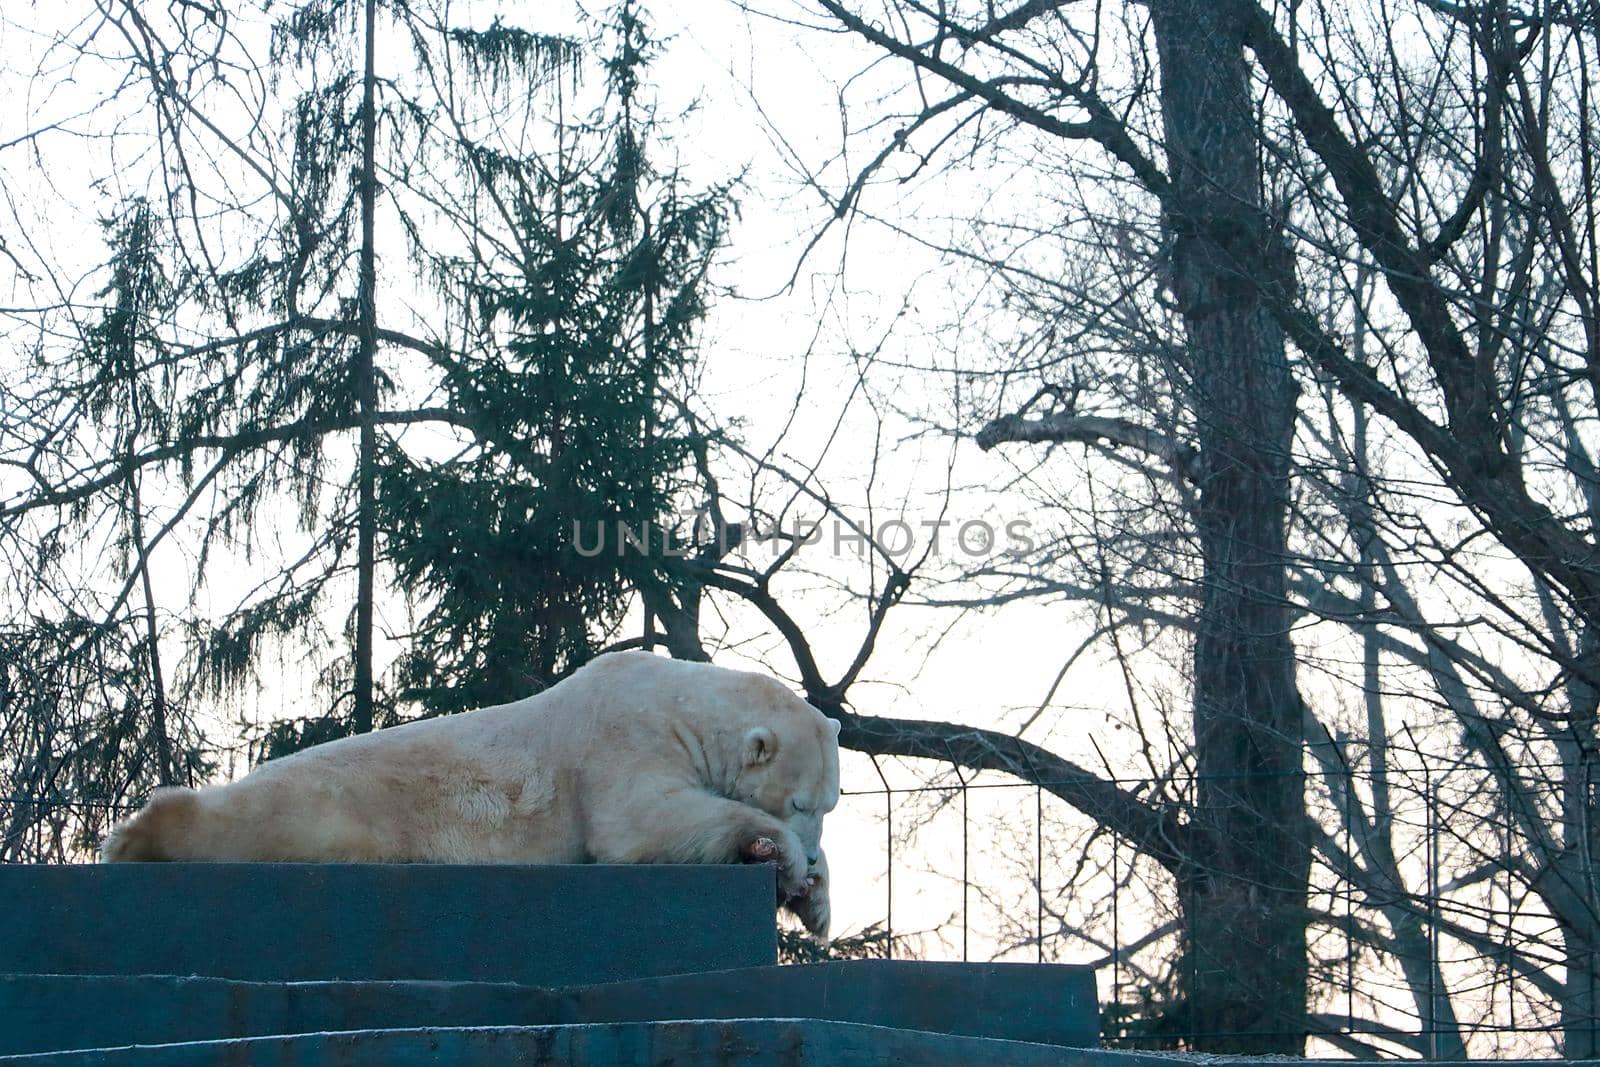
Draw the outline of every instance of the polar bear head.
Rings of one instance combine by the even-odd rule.
[[[840,790],[838,745],[839,721],[825,716],[774,679],[750,676],[751,723],[738,734],[737,771],[730,791],[734,798],[760,809],[786,823],[800,839],[813,866],[819,861],[823,817],[838,804]]]

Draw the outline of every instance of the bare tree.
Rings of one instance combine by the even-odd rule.
[[[1142,5],[815,3],[800,6],[866,46],[874,74],[903,72],[853,124],[878,142],[865,169],[813,178],[831,210],[918,232],[873,194],[925,179],[940,159],[1018,159],[1052,177],[1057,192],[1026,200],[1057,214],[974,220],[968,243],[925,235],[1002,292],[995,311],[1034,324],[1026,346],[964,379],[990,382],[978,442],[1080,443],[1111,463],[1147,471],[1129,479],[1150,505],[1107,507],[1107,517],[1145,516],[1149,528],[1110,530],[1110,551],[1095,551],[1098,508],[1087,511],[1077,574],[1013,567],[980,576],[1014,584],[990,602],[1035,594],[1105,604],[1102,622],[1184,624],[1193,597],[1193,761],[1210,776],[1277,769],[1291,786],[1233,806],[1241,824],[1290,834],[1298,857],[1274,876],[1237,864],[1242,893],[1283,903],[1282,960],[1232,960],[1262,1007],[1237,1045],[1226,980],[1184,1022],[1214,1032],[1214,1047],[1295,1048],[1305,1029],[1303,923],[1330,926],[1302,897],[1310,843],[1337,877],[1358,881],[1388,934],[1373,942],[1404,963],[1418,1021],[1432,1050],[1459,1048],[1463,1033],[1437,956],[1441,930],[1487,954],[1521,936],[1480,915],[1465,923],[1395,857],[1399,820],[1383,793],[1396,714],[1432,728],[1438,755],[1484,768],[1496,789],[1453,805],[1458,861],[1479,860],[1440,890],[1452,901],[1491,872],[1532,890],[1558,924],[1569,983],[1539,985],[1561,1006],[1568,1055],[1591,1047],[1591,795],[1596,550],[1592,449],[1597,323],[1590,24],[1579,12],[1499,3],[1383,6],[1146,3]],[[1318,795],[1332,807],[1305,819],[1299,780],[1303,740],[1292,661],[1316,665],[1309,756],[1324,773],[1353,762],[1377,792]],[[1289,645],[1295,618],[1348,627],[1362,649],[1350,674]],[[1230,662],[1229,685],[1251,677],[1266,686],[1244,700],[1254,733],[1214,733],[1205,716],[1226,707],[1208,670]],[[1176,881],[1231,866],[1206,852],[1201,816],[1168,852]],[[1350,730],[1326,694],[1327,679],[1362,691],[1369,710]],[[1212,614],[1234,596],[1260,613],[1223,612],[1242,643],[1228,650]],[[1352,857],[1322,819],[1367,826]],[[1294,400],[1307,387],[1337,398],[1307,418]],[[1187,930],[1191,940],[1254,925],[1241,911],[1234,923]],[[937,724],[904,727],[937,759]],[[1437,741],[1443,723],[1458,729],[1466,750]],[[1432,693],[1394,693],[1410,677],[1427,679]],[[1196,785],[1206,813],[1226,787]],[[1515,968],[1538,973],[1532,946]],[[1353,422],[1370,441],[1348,447]]]

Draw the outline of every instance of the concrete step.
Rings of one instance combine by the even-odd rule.
[[[388,1067],[499,1067],[504,1064],[586,1066],[594,1065],[717,1064],[729,1067],[862,1067],[888,1065],[988,1065],[992,1067],[1106,1067],[1149,1067],[1154,1058],[971,1037],[960,1037],[846,1023],[788,1019],[749,1019],[572,1025],[567,1026],[380,1030],[313,1034],[0,1057],[3,1067],[238,1067],[351,1067],[358,1064]]]
[[[553,987],[771,964],[776,962],[775,875],[769,866],[512,866],[142,863],[71,866],[0,865],[0,973],[201,975],[250,981],[343,980],[411,980],[507,982]]]
[[[210,978],[142,976],[2,975],[0,983],[0,1054],[306,1033],[424,1027],[530,1026],[695,1019],[800,1018],[1068,1046],[1094,1046],[1098,1033],[1094,980],[1090,969],[1055,965],[936,963],[872,960],[727,970],[551,990],[515,984],[410,981],[259,983]]]
[[[561,991],[562,1022],[624,1022],[680,1018],[805,1018],[1066,1046],[1097,1047],[1100,1027],[1093,969],[1066,965],[858,960],[699,973],[577,988]]]

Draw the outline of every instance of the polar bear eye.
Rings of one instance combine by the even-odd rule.
[[[790,805],[793,811],[798,814],[803,814],[807,813],[809,809],[805,807],[797,800],[791,800]]]

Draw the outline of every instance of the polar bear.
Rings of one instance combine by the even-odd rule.
[[[602,654],[556,686],[523,700],[458,715],[424,720],[330,742],[264,764],[239,781],[198,789],[160,788],[141,811],[112,831],[101,849],[104,862],[154,860],[502,863],[677,863],[776,862],[779,898],[818,936],[826,936],[829,914],[826,860],[820,846],[823,817],[839,802],[838,721],[825,716],[771,677],[637,652]]]

